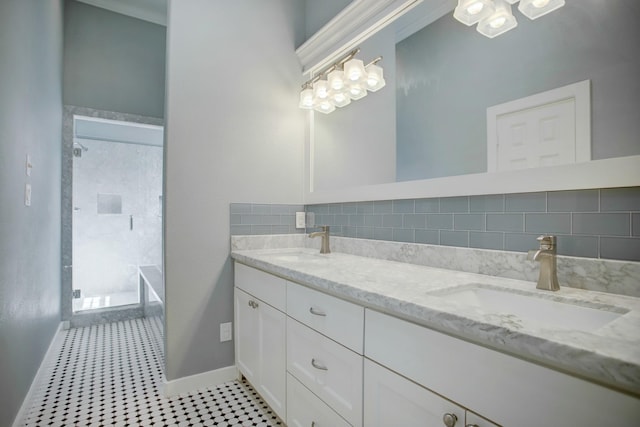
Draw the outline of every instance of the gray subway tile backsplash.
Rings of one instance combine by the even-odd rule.
[[[542,192],[537,192],[533,193],[527,193],[505,194],[505,208],[506,212],[545,212],[547,207],[546,204],[546,193]]]
[[[574,191],[561,191],[548,193],[548,212],[597,212],[599,207],[599,194],[598,190],[578,190]]]
[[[281,234],[304,233],[306,229],[295,229],[295,212],[300,212],[305,211],[305,205],[289,204],[263,204],[241,203],[232,203],[230,206],[230,231],[232,235],[276,234]]]
[[[557,235],[559,255],[640,261],[640,187],[584,190],[416,199],[337,203],[314,205],[275,205],[240,203],[231,205],[231,234],[281,233],[286,229],[291,233],[306,232],[295,228],[295,211],[315,212],[315,225],[332,225],[332,234],[360,238],[524,252],[538,247],[537,237],[542,234]]]
[[[572,213],[572,234],[602,235],[613,236],[631,236],[631,225],[630,223],[631,217],[630,213]]]
[[[531,233],[554,234],[571,234],[571,214],[567,213],[527,213],[525,216],[525,232]]]
[[[487,213],[486,226],[487,231],[521,232],[524,231],[524,215],[513,213],[509,214],[495,213]]]
[[[601,206],[601,212],[614,211],[640,211],[640,187],[630,187],[628,188],[620,188],[604,189],[600,190]]]

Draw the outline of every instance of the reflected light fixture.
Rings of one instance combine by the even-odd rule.
[[[521,0],[518,8],[522,14],[533,20],[538,18],[559,8],[565,5],[565,0]]]
[[[477,26],[477,31],[482,34],[490,38],[493,38],[516,27],[517,23],[516,19],[512,13],[510,4],[505,0],[494,0],[495,9],[493,13],[479,22]]]
[[[458,0],[458,4],[454,11],[453,17],[468,26],[473,25],[477,23],[477,31],[487,37],[493,38],[510,30],[517,26],[517,21],[511,10],[511,5],[519,2],[518,8],[522,14],[531,19],[536,19],[565,5],[565,0]]]
[[[335,111],[337,107],[343,107],[351,103],[351,101],[363,98],[370,92],[376,92],[387,84],[384,79],[382,67],[377,64],[382,60],[381,56],[375,59],[365,66],[364,61],[354,58],[360,49],[355,49],[327,68],[303,84],[300,94],[299,107],[303,109],[312,110],[327,114]]]
[[[468,26],[474,25],[492,13],[494,8],[492,0],[458,0],[458,4],[454,11],[454,18]]]

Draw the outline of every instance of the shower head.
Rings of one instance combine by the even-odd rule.
[[[79,142],[78,141],[74,141],[74,145],[79,145],[77,146],[81,147],[82,151],[88,151],[88,148]]]
[[[88,148],[79,142],[74,140],[73,152],[73,156],[76,157],[82,157],[82,153],[84,150],[84,152],[88,151]]]

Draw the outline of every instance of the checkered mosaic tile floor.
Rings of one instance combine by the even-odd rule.
[[[238,380],[185,395],[165,399],[161,394],[163,355],[161,322],[159,318],[137,319],[73,329],[64,332],[57,338],[60,350],[54,359],[46,362],[45,372],[38,381],[24,421],[25,427],[46,426],[260,426],[279,426],[283,424],[249,385]]]

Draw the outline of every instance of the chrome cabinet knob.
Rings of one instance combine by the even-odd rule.
[[[443,422],[446,427],[454,427],[458,419],[456,415],[452,413],[445,413],[443,416]]]
[[[248,303],[248,304],[250,307],[255,309],[258,308],[259,304],[252,300],[251,299]]]
[[[464,427],[480,427],[476,424],[468,424]]]

